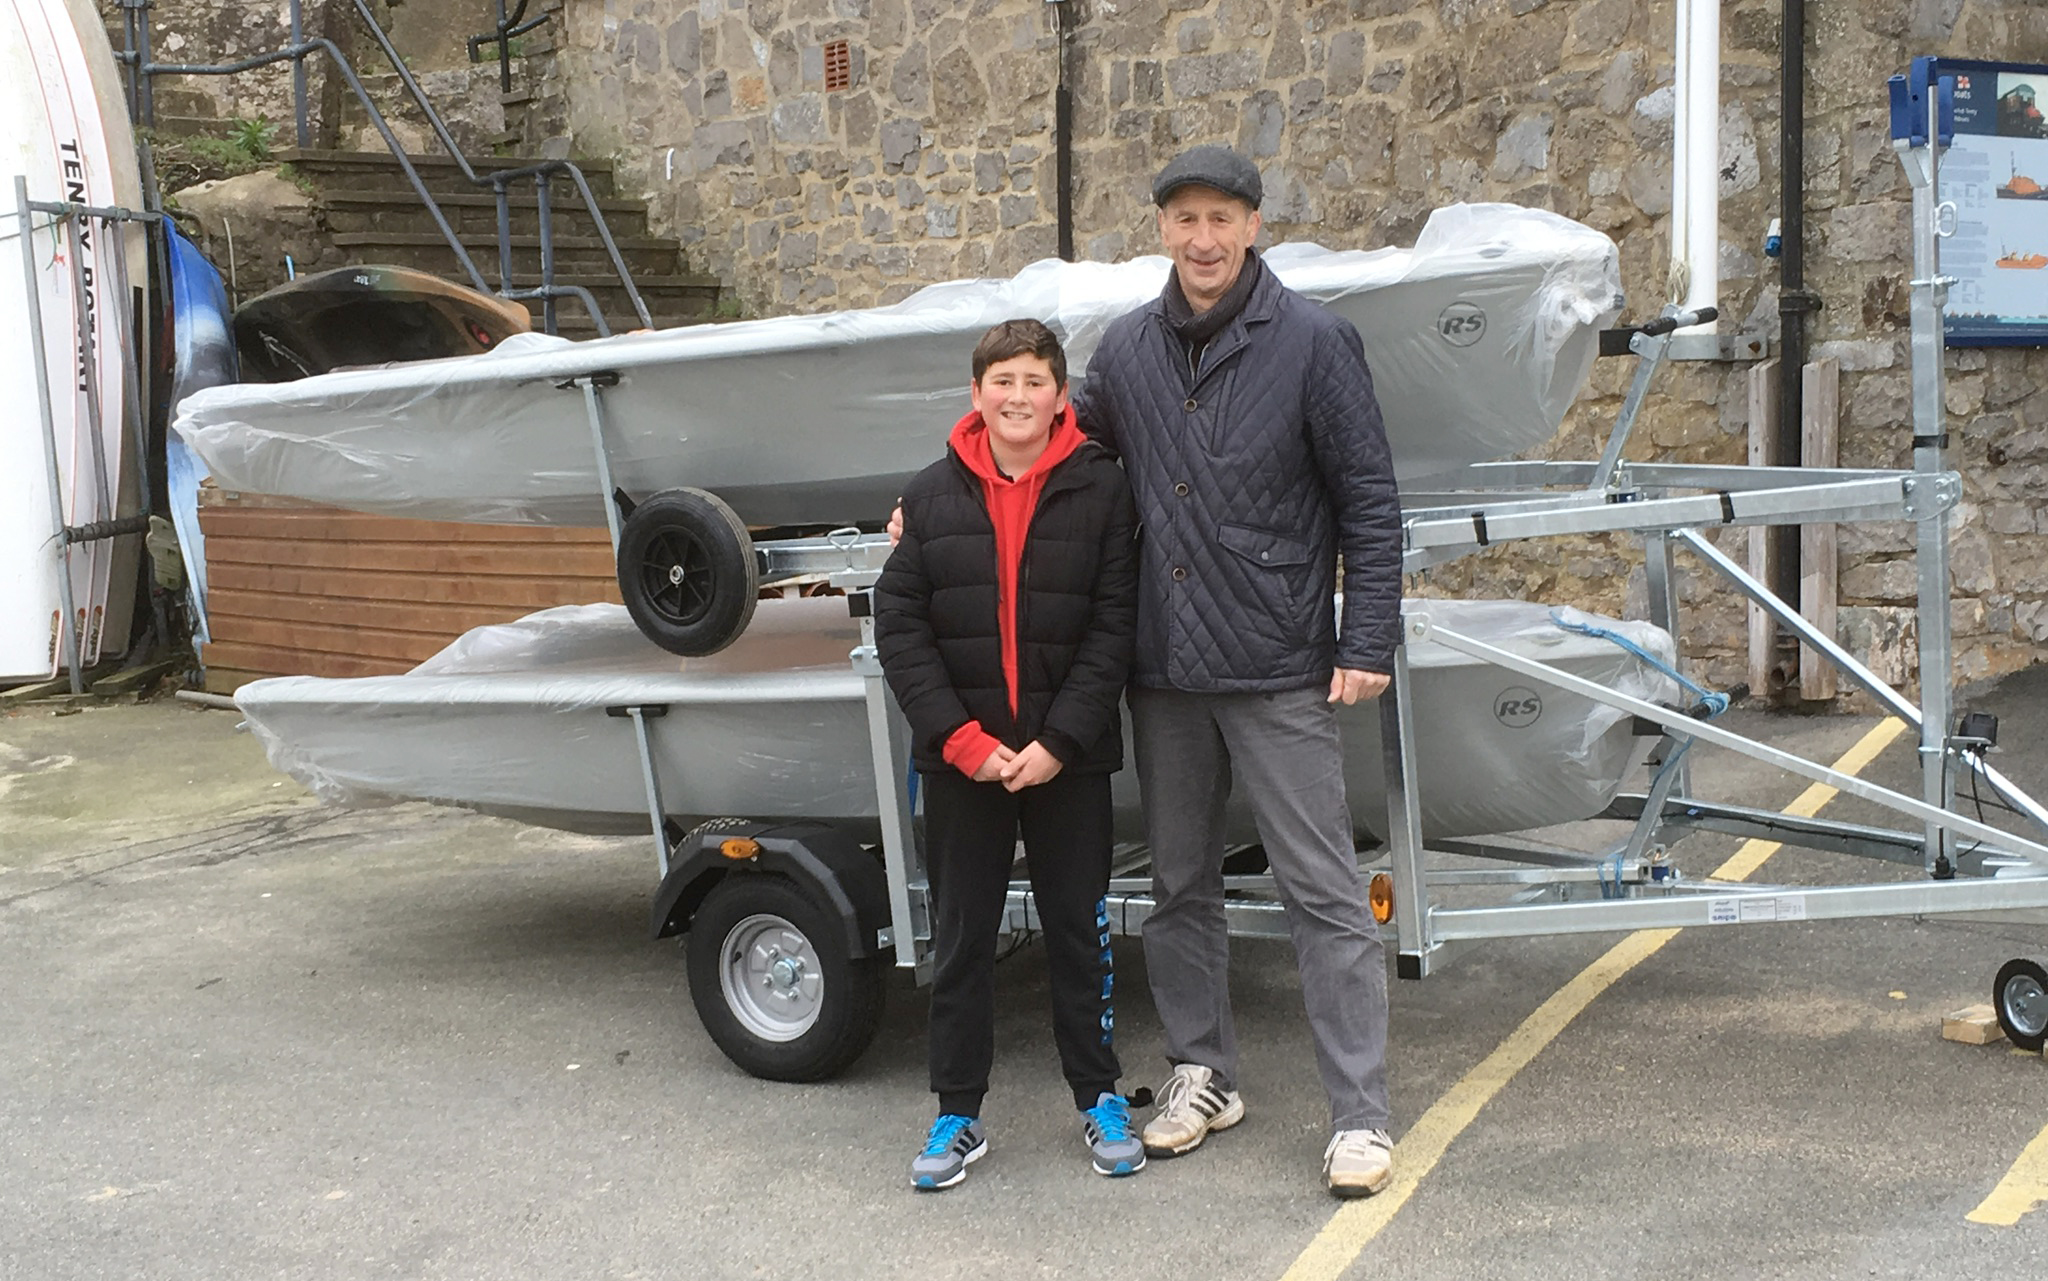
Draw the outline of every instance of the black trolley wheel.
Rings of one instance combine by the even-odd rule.
[[[771,873],[730,873],[709,892],[691,922],[685,948],[691,998],[706,1032],[731,1061],[756,1078],[789,1082],[814,1082],[835,1076],[861,1055],[878,1031],[885,997],[886,956],[853,957],[843,925],[792,880]]]
[[[2041,964],[2027,958],[2014,958],[2001,967],[1994,980],[1992,1003],[2000,1026],[2011,1043],[2029,1052],[2040,1052],[2048,1041],[2048,971]]]
[[[742,634],[753,616],[759,588],[759,573],[750,534],[731,507],[714,495],[698,489],[681,488],[662,491],[633,507],[622,526],[616,572],[624,603],[640,631],[661,648],[682,656],[705,656],[725,648]]]

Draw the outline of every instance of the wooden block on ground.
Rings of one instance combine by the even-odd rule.
[[[61,676],[57,679],[20,685],[0,692],[0,704],[12,704],[23,703],[60,694],[68,694],[71,688],[68,676]]]
[[[1942,1022],[1942,1035],[1944,1039],[1966,1044],[1981,1045],[2005,1039],[1992,1006],[1988,1004],[1977,1004],[1946,1014]]]
[[[151,664],[123,669],[96,681],[90,687],[89,692],[100,697],[134,692],[153,684],[180,667],[190,665],[191,660],[181,657],[160,660]]]

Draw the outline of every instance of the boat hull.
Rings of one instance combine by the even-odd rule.
[[[636,498],[681,485],[713,491],[753,527],[862,523],[885,520],[907,478],[941,454],[945,430],[966,409],[971,349],[989,325],[1021,315],[1039,316],[1061,333],[1078,380],[1109,322],[1159,295],[1169,264],[1156,256],[1122,264],[1039,262],[1008,281],[959,281],[933,286],[890,308],[632,334],[575,344],[537,334],[509,339],[490,354],[207,392],[181,403],[176,425],[223,486],[390,514],[467,521],[601,526],[605,521],[584,399],[568,382],[600,372],[616,379],[602,393],[613,484]],[[1616,249],[1606,236],[1556,215],[1508,206],[1457,206],[1436,212],[1414,248],[1345,253],[1308,245],[1278,246],[1266,258],[1281,280],[1350,319],[1361,330],[1400,480],[1411,481],[1533,448],[1551,438],[1591,364],[1599,332],[1620,306]]]
[[[235,696],[274,765],[334,802],[369,803],[413,799],[463,806],[548,826],[602,834],[645,831],[647,808],[632,722],[605,713],[607,706],[663,704],[668,712],[649,722],[666,812],[685,824],[714,817],[826,820],[874,836],[878,810],[863,685],[847,659],[860,636],[841,599],[764,601],[745,637],[710,659],[678,659],[644,641],[618,606],[571,606],[470,633],[410,674],[350,680],[291,677],[253,682]],[[1589,818],[1603,810],[1648,748],[1623,713],[1424,644],[1411,656],[1424,833],[1435,838],[1515,831]],[[1669,681],[1612,643],[1556,628],[1545,607],[1513,602],[1420,601],[1436,622],[1644,698],[1669,698]],[[1360,840],[1377,840],[1386,829],[1379,705],[1367,703],[1338,709],[1353,823]],[[1113,783],[1119,839],[1144,839],[1135,770],[1125,769]],[[1655,627],[1602,620],[1668,661],[1671,639]],[[1229,839],[1248,844],[1258,836],[1240,788],[1229,803]]]
[[[0,502],[0,682],[51,677],[62,665],[60,575],[67,560],[53,534],[56,522],[78,526],[132,514],[141,508],[131,435],[144,393],[131,377],[131,291],[145,279],[146,258],[140,224],[93,231],[75,251],[42,213],[33,216],[34,287],[45,348],[59,479],[52,486],[30,336],[29,285],[19,240],[12,178],[26,177],[29,200],[141,208],[141,184],[119,74],[90,0],[9,0],[0,6],[0,197],[8,243],[0,248],[0,394],[13,411],[0,434],[0,474],[9,478],[9,501]],[[139,566],[139,535],[76,545],[69,555],[70,590],[84,666],[126,650]],[[73,284],[74,252],[83,290]],[[96,376],[84,376],[89,353]],[[100,407],[95,431],[91,399]]]

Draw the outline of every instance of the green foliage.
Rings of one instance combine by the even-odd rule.
[[[316,184],[306,175],[289,162],[279,166],[277,172],[279,177],[295,186],[303,194],[312,197],[318,194]]]
[[[269,161],[276,126],[266,119],[237,118],[227,123],[227,136],[193,135],[179,136],[149,130],[145,135],[151,146],[160,189],[169,193],[200,182],[238,176],[264,167]],[[302,179],[293,178],[302,188],[306,189]]]
[[[276,126],[265,117],[252,118],[236,118],[230,122],[229,140],[233,146],[249,157],[252,161],[263,162],[270,159],[272,141],[276,132]]]
[[[743,317],[742,302],[736,294],[722,291],[713,309],[713,317],[718,320],[736,320]]]

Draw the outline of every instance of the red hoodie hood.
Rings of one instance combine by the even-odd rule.
[[[1021,483],[1029,479],[1037,480],[1074,453],[1087,439],[1076,424],[1072,410],[1068,407],[1054,422],[1047,448],[1023,475],[1005,478],[997,471],[987,438],[988,430],[978,411],[970,410],[952,429],[948,443],[973,473],[987,483]]]

